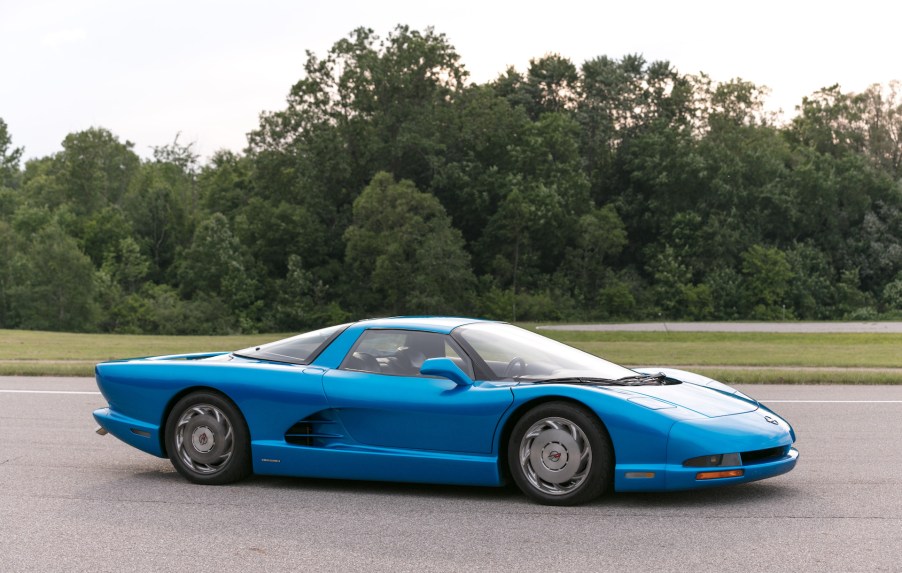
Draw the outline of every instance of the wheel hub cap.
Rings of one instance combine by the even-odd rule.
[[[531,465],[540,478],[552,483],[561,483],[570,480],[579,468],[578,458],[571,464],[569,452],[579,452],[579,447],[575,440],[569,433],[562,430],[552,428],[540,432],[533,441],[530,450]]]
[[[520,447],[520,462],[525,476],[532,486],[543,492],[554,495],[563,495],[574,491],[585,481],[591,467],[592,456],[591,448],[586,435],[578,425],[564,418],[553,417],[540,420],[531,426],[522,439]]]
[[[213,449],[215,442],[214,434],[212,432],[207,426],[199,426],[193,431],[191,441],[195,450],[201,453],[206,453]]]
[[[219,408],[208,404],[198,404],[188,408],[181,416],[175,429],[175,445],[177,455],[188,468],[201,474],[212,474],[225,467],[234,450],[234,438],[231,423]]]

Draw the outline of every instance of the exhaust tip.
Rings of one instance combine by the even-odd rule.
[[[107,430],[101,426],[97,426],[95,430],[96,433],[101,436],[104,436],[108,434]]]

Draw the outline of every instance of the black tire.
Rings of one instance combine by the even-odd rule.
[[[510,435],[507,454],[509,471],[515,483],[526,496],[541,504],[563,506],[577,505],[593,500],[611,487],[613,478],[614,456],[608,432],[596,416],[584,408],[569,402],[558,401],[540,404],[528,412],[517,421]]]
[[[212,485],[221,485],[239,481],[252,473],[249,434],[245,420],[236,406],[224,396],[210,392],[197,392],[188,395],[179,400],[171,411],[166,422],[165,441],[170,461],[179,473],[193,483]]]

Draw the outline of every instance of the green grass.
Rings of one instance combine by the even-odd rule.
[[[68,377],[77,376],[83,376],[88,377],[93,376],[93,372],[94,362],[69,361],[64,363],[48,363],[24,362],[8,363],[0,362],[0,375],[5,376],[64,376]]]
[[[542,330],[542,334],[619,363],[637,365],[642,364],[665,365],[715,365],[784,367],[788,366],[902,368],[902,334],[806,334],[650,332],[578,332]]]
[[[8,330],[0,330],[0,375],[93,376],[93,364],[106,360],[145,356],[198,352],[234,350],[283,338],[290,334],[270,334],[219,336],[178,336],[87,334]]]
[[[268,334],[221,336],[173,336],[139,335],[87,334],[9,330],[0,330],[0,360],[75,360],[98,361],[143,356],[214,351],[229,351],[275,340],[288,336],[288,334]]]
[[[695,371],[729,383],[902,384],[902,334],[808,334],[645,332],[579,332],[542,330],[542,334],[625,365],[671,366]],[[82,334],[0,330],[0,375],[92,376],[94,363],[105,360],[141,356],[237,349],[285,337],[289,334],[271,334],[224,336],[173,336]]]
[[[795,370],[789,369],[735,370],[727,368],[692,368],[692,371],[729,384],[851,384],[855,385],[872,384],[880,384],[887,385],[902,384],[902,370],[894,372],[847,370],[840,369],[825,371]]]

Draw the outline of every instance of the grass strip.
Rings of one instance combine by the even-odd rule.
[[[0,330],[0,360],[80,360],[96,362],[133,357],[215,351],[230,351],[284,338],[291,334],[266,334],[215,336],[176,336],[67,333],[34,331]]]
[[[719,365],[781,367],[798,366],[829,367],[865,367],[902,368],[902,334],[825,334],[745,333],[586,332],[548,331],[543,329],[542,334],[618,363],[666,365]]]
[[[729,384],[804,384],[827,385],[832,384],[855,385],[897,385],[902,384],[902,369],[898,372],[876,371],[865,371],[854,369],[838,369],[815,371],[810,370],[774,369],[749,370],[722,368],[694,368],[692,371]]]
[[[729,383],[884,384],[902,384],[902,334],[836,334],[637,332],[583,332],[542,330],[542,334],[621,364],[681,367]],[[0,330],[0,375],[65,376],[93,376],[93,364],[105,360],[142,356],[238,349],[283,338],[291,334],[270,334],[219,336],[178,336],[87,334]]]

